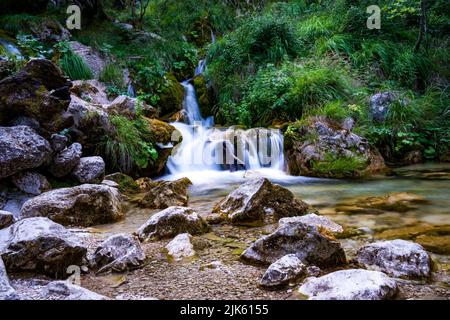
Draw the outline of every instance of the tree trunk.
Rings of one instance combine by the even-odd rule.
[[[414,49],[415,52],[418,52],[419,50],[424,37],[425,37],[427,30],[427,23],[426,10],[427,12],[426,4],[426,0],[422,0],[421,3],[421,13],[419,29],[419,34]]]

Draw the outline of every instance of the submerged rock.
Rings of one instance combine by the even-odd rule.
[[[0,256],[0,301],[3,300],[16,300],[20,299],[14,288],[11,287],[6,271],[2,258]]]
[[[306,279],[305,283],[299,288],[299,293],[308,297],[309,300],[382,300],[394,298],[398,290],[396,282],[381,272],[375,271],[370,271],[359,269],[351,269],[349,270],[343,270],[334,272],[318,278],[313,277]]]
[[[12,176],[24,170],[37,168],[43,165],[49,160],[51,153],[51,147],[47,140],[40,136],[34,130],[27,126],[17,126],[13,127],[0,127],[0,179]]]
[[[290,127],[289,134],[285,135],[285,148],[288,164],[289,173],[293,175],[298,175],[320,177],[340,178],[351,177],[359,177],[375,173],[386,169],[385,163],[381,155],[365,138],[361,137],[342,127],[342,125],[324,117],[310,117],[305,123],[295,124]]]
[[[222,219],[238,225],[252,224],[271,223],[278,221],[281,217],[295,216],[304,215],[307,211],[308,205],[300,200],[295,199],[293,193],[287,189],[278,185],[271,183],[267,178],[256,178],[245,183],[221,201],[215,205],[212,211],[213,215],[219,215]]]
[[[57,154],[53,159],[48,169],[53,176],[57,178],[62,178],[69,175],[72,171],[76,168],[80,161],[82,153],[82,147],[80,143],[75,143]]]
[[[184,233],[176,236],[172,241],[167,244],[166,248],[168,256],[176,261],[179,261],[185,258],[189,258],[195,256],[194,248],[191,242],[192,236],[188,233]]]
[[[12,213],[5,211],[0,210],[0,229],[3,229],[9,226],[14,223],[14,216]]]
[[[329,267],[334,267],[346,263],[346,256],[339,242],[320,230],[317,226],[305,224],[297,221],[291,221],[281,225],[273,233],[263,237],[252,244],[241,256],[243,260],[256,263],[270,264],[288,254],[295,254],[305,265],[315,265],[322,268]]]
[[[312,225],[327,231],[333,234],[338,234],[344,232],[343,227],[326,217],[317,215],[314,213],[298,217],[292,217],[284,218],[280,219],[279,224],[280,226],[287,223],[292,222],[300,222],[308,225]]]
[[[415,194],[404,192],[400,192],[394,193],[385,196],[375,197],[364,197],[350,200],[339,203],[336,207],[336,212],[343,212],[349,214],[380,214],[386,211],[403,212],[407,212],[416,209],[418,204],[427,204],[430,202],[421,196]]]
[[[192,235],[196,235],[206,233],[209,228],[208,224],[194,211],[190,208],[175,206],[166,209],[154,215],[142,226],[137,230],[137,234],[141,241],[153,239],[169,238],[184,233],[188,233]]]
[[[36,216],[47,217],[54,221],[64,225],[89,226],[117,221],[122,218],[123,214],[121,208],[121,195],[117,189],[103,185],[84,184],[76,187],[58,189],[50,191],[29,200],[22,206],[21,213],[21,218],[38,217]]]
[[[111,270],[117,272],[122,272],[136,269],[142,266],[145,259],[145,254],[142,249],[139,242],[134,239],[131,235],[119,234],[110,237],[103,242],[95,251],[93,255],[92,261],[95,267],[99,269],[99,273]]]
[[[80,159],[79,163],[76,167],[73,172],[73,176],[81,183],[99,183],[103,180],[105,173],[105,163],[102,158],[98,156],[92,157],[85,157]]]
[[[79,286],[73,284],[67,281],[53,281],[48,284],[45,288],[45,294],[52,297],[57,300],[110,300],[108,297],[101,295]]]
[[[142,198],[138,200],[139,206],[151,209],[165,209],[169,207],[176,206],[187,206],[189,197],[188,194],[188,187],[193,183],[187,178],[183,178],[175,181],[155,181],[150,183],[149,190]]]
[[[411,242],[403,240],[394,240],[392,241],[386,241],[369,244],[359,249],[357,253],[357,261],[361,264],[370,269],[382,271],[392,276],[397,277],[420,278],[429,277],[431,273],[431,260],[428,254],[421,245]]]
[[[11,180],[16,187],[21,191],[29,194],[38,195],[52,188],[46,177],[38,173],[34,172],[22,172],[12,176]]]
[[[71,265],[82,265],[87,250],[78,237],[60,225],[51,221],[47,218],[31,218],[21,220],[7,228],[0,231],[0,255],[3,260],[8,271],[13,272],[31,272],[45,274],[54,277],[62,277],[66,275],[67,268]]]
[[[269,266],[268,270],[264,274],[260,282],[260,286],[268,288],[275,288],[287,284],[291,281],[295,280],[302,276],[306,274],[306,267],[300,259],[294,254],[289,254],[284,256]]]

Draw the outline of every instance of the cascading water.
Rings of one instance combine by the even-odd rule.
[[[270,177],[274,180],[281,180],[285,182],[292,178],[284,172],[285,164],[283,149],[283,137],[280,130],[260,128],[245,130],[233,127],[229,128],[215,128],[213,116],[206,119],[202,117],[196,95],[195,89],[191,79],[182,83],[185,93],[183,106],[186,116],[186,123],[176,122],[172,124],[182,136],[182,143],[175,148],[173,154],[169,159],[167,166],[170,176],[165,178],[172,179],[183,177],[188,177],[196,184],[205,184],[221,182],[235,182],[253,174]],[[195,72],[196,76],[200,75],[206,70],[206,60],[201,60]]]
[[[14,44],[7,40],[3,39],[0,38],[0,46],[2,46],[6,51],[9,55],[13,56],[17,59],[22,59],[22,55],[20,51]]]

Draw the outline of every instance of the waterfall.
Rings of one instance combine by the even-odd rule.
[[[285,163],[283,147],[283,134],[277,129],[256,128],[245,130],[234,127],[226,128],[214,127],[214,118],[203,118],[199,106],[194,86],[191,79],[181,83],[185,91],[183,106],[186,116],[186,123],[177,122],[171,123],[182,136],[182,141],[175,149],[168,161],[167,168],[173,178],[184,177],[189,177],[194,183],[209,182],[213,179],[218,180],[235,181],[237,177],[242,179],[250,170],[260,175],[285,179],[286,175],[284,171]],[[205,60],[201,60],[196,70],[196,76],[202,74],[207,66]]]

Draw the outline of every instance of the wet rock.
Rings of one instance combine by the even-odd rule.
[[[295,199],[293,194],[288,189],[272,183],[267,178],[256,178],[245,183],[213,207],[212,213],[223,217],[223,219],[237,225],[272,223],[283,217],[304,215],[307,211],[308,205],[300,200]]]
[[[102,158],[98,156],[92,157],[85,157],[80,159],[79,163],[73,172],[73,176],[81,183],[98,183],[102,181],[104,177],[105,173],[105,163]]]
[[[13,224],[14,222],[14,217],[12,213],[5,211],[0,210],[0,229],[3,229]]]
[[[72,117],[66,113],[67,108],[70,102],[70,92],[71,82],[65,77],[60,69],[53,62],[42,59],[33,59],[20,71],[0,81],[0,124],[6,125],[12,120],[18,117],[27,117],[32,118],[38,121],[41,129],[39,133],[48,138],[52,133],[60,131],[71,126],[73,122]]]
[[[110,237],[103,242],[95,251],[93,255],[92,261],[95,267],[99,269],[99,273],[111,270],[115,272],[122,272],[136,269],[142,266],[145,259],[145,254],[142,249],[139,242],[134,239],[131,235],[119,234]]]
[[[76,187],[58,189],[50,191],[29,200],[22,206],[21,213],[21,218],[38,217],[36,216],[47,217],[56,222],[66,225],[72,225],[85,227],[89,226],[117,221],[122,218],[123,214],[121,210],[121,195],[117,189],[103,185],[84,184]]]
[[[185,258],[189,258],[195,256],[194,248],[191,242],[192,237],[189,233],[184,233],[176,236],[166,247],[167,253],[170,258],[176,261],[179,261]]]
[[[314,117],[307,119],[306,123],[295,124],[291,126],[289,132],[285,137],[285,150],[290,174],[308,176],[338,178],[359,177],[372,174],[386,169],[384,161],[378,150],[369,144],[367,140],[345,128],[342,125],[324,117]],[[339,167],[335,163],[340,163]]]
[[[38,173],[34,172],[27,172],[21,172],[13,176],[11,180],[16,187],[23,192],[34,195],[38,195],[52,188],[46,177]]]
[[[111,187],[118,189],[119,189],[119,184],[116,183],[116,182],[109,180],[103,180],[101,183],[101,184]]]
[[[6,271],[2,258],[0,256],[0,301],[3,300],[18,300],[20,299],[18,295],[15,291],[13,287],[11,287]]]
[[[50,141],[52,149],[54,152],[58,153],[62,151],[67,147],[68,141],[69,140],[65,135],[59,134],[54,134],[50,137]]]
[[[82,147],[80,143],[75,143],[70,146],[57,154],[52,161],[48,169],[51,174],[55,177],[60,178],[67,176],[75,169],[80,162],[81,157],[82,153]]]
[[[349,270],[343,270],[334,272],[318,278],[308,278],[305,282],[299,289],[299,293],[308,297],[309,300],[382,300],[394,298],[398,290],[396,282],[381,272],[358,269],[351,269]]]
[[[53,222],[47,218],[31,218],[18,221],[9,227],[0,231],[0,254],[5,264],[7,270],[11,272],[31,272],[45,274],[54,277],[62,277],[66,275],[67,268],[71,265],[81,265],[87,251],[86,247],[82,243],[80,239],[62,226]]]
[[[382,92],[374,95],[370,98],[370,113],[372,117],[376,122],[381,122],[385,121],[390,107],[392,103],[396,102],[398,99],[398,95],[391,92]]]
[[[367,268],[384,272],[395,277],[418,278],[429,277],[431,272],[431,260],[427,252],[418,244],[403,240],[395,240],[391,241],[386,241],[369,244],[359,249],[357,253],[357,261]]]
[[[292,217],[284,218],[280,219],[279,224],[280,226],[286,223],[293,222],[300,222],[308,225],[312,225],[316,226],[333,234],[338,234],[344,232],[343,227],[326,217],[317,215],[313,213],[307,215],[296,217]]]
[[[154,215],[142,226],[137,230],[137,234],[141,241],[152,239],[170,238],[182,233],[188,233],[192,235],[196,235],[206,233],[209,228],[208,224],[194,211],[190,208],[175,206],[166,209]]]
[[[49,159],[51,152],[50,143],[40,136],[32,129],[26,126],[17,126],[15,127],[0,127],[0,179],[14,175],[19,172],[24,170],[37,168],[46,163]]]
[[[54,298],[52,299],[54,300],[110,300],[108,297],[101,295],[79,286],[73,284],[67,281],[55,281],[48,284],[45,288],[45,294]]]
[[[339,242],[320,230],[317,226],[306,224],[296,221],[288,222],[281,225],[272,233],[259,239],[250,246],[241,256],[242,260],[255,263],[270,264],[288,254],[295,254],[305,265],[315,265],[319,267],[333,267],[344,264],[346,260],[345,254]]]
[[[188,194],[188,187],[193,183],[187,178],[183,178],[175,181],[154,181],[151,185],[148,192],[140,199],[138,201],[139,206],[151,209],[164,209],[173,206],[187,206],[189,197]]]
[[[260,286],[268,288],[274,288],[288,284],[289,282],[297,279],[302,276],[306,274],[306,267],[298,257],[294,254],[290,254],[285,256],[284,256],[269,266],[268,270],[264,274],[260,282]]]

